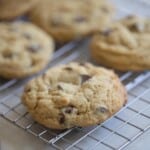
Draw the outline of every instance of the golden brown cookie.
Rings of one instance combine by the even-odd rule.
[[[0,20],[5,19],[12,19],[21,15],[22,15],[34,6],[39,0],[0,0]]]
[[[41,1],[40,4],[36,5],[36,7],[32,9],[29,16],[31,20],[42,28],[55,38],[56,40],[60,42],[64,42],[83,37],[92,33],[98,30],[100,30],[104,28],[110,23],[114,9],[112,7],[107,1],[87,0],[62,0],[58,2],[59,1],[53,0],[44,0],[46,1]]]
[[[120,109],[126,102],[126,92],[123,86],[120,82],[118,77],[112,71],[99,67],[94,66],[88,63],[83,64],[77,63],[69,63],[71,64],[57,66],[48,70],[45,74],[29,82],[26,86],[23,95],[22,100],[29,112],[37,122],[47,127],[57,129],[63,129],[70,128],[76,126],[85,127],[83,126],[95,125],[101,123],[110,117]]]
[[[119,70],[126,71],[130,70],[132,71],[136,71],[149,70],[150,68],[150,20],[148,19],[140,18],[132,16],[129,16],[125,18],[116,23],[106,30],[103,31],[93,37],[91,44],[91,52],[93,59],[97,62],[102,64]]]
[[[40,29],[30,23],[24,22],[16,22],[12,23],[0,23],[0,76],[6,78],[20,78],[36,73],[45,67],[46,65],[49,61],[51,57],[54,48],[54,44],[52,38]]]

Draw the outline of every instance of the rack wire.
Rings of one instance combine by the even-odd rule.
[[[111,118],[99,125],[85,128],[76,127],[68,130],[52,130],[45,127],[32,120],[32,118],[20,101],[20,99],[24,84],[24,82],[18,87],[11,94],[7,94],[9,88],[18,83],[16,81],[12,84],[8,84],[8,82],[12,82],[14,80],[3,82],[0,87],[4,87],[1,93],[5,92],[1,99],[0,106],[0,112],[1,116],[9,121],[14,124],[30,133],[49,144],[58,149],[95,149],[101,149],[105,150],[118,149],[123,149],[126,145],[130,143],[143,133],[150,128],[150,73],[148,70],[147,72],[137,73],[128,72],[126,73],[118,73],[122,81],[125,85],[128,91],[129,97],[129,101],[127,105]],[[53,60],[48,67],[61,63],[66,63],[72,61],[84,61],[91,60],[90,56],[85,54],[87,51],[87,45],[85,44],[77,50],[73,49],[78,45],[80,45],[78,41],[74,43],[71,43],[62,48],[61,51],[56,52]],[[6,84],[8,86],[3,86]]]
[[[144,133],[150,129],[150,71],[137,73],[129,72],[123,73],[117,72],[121,80],[124,84],[128,92],[128,102],[126,106],[122,108],[119,112],[103,123],[99,125],[83,128],[77,127],[66,130],[55,130],[49,129],[35,122],[20,101],[22,92],[26,79],[22,81],[14,79],[9,81],[0,78],[0,116],[6,119],[15,125],[21,128],[40,139],[49,144],[53,147],[57,149],[64,150],[62,149],[70,150],[68,149],[75,150],[121,150],[131,143],[137,138]],[[55,52],[53,59],[47,68],[62,63],[67,63],[71,61],[88,61],[92,62],[88,51],[87,44],[88,39],[81,41],[75,41],[67,44]],[[74,49],[78,46],[78,50]]]

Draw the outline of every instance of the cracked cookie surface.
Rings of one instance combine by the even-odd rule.
[[[41,1],[39,5],[36,5],[36,7],[32,9],[29,16],[31,20],[32,21],[44,29],[58,41],[60,42],[64,42],[83,37],[92,33],[98,30],[100,30],[104,28],[110,23],[114,9],[112,7],[107,1],[87,0],[63,0],[59,1],[59,3],[55,0],[44,0],[46,1]]]
[[[116,69],[126,71],[131,70],[135,71],[148,70],[150,69],[150,20],[148,19],[141,18],[134,16],[129,16],[121,20],[108,29],[94,36],[91,43],[91,53],[93,58],[98,62],[107,66],[112,67]]]
[[[0,19],[12,19],[21,15],[22,15],[34,6],[39,0],[0,0]]]
[[[12,23],[0,23],[0,76],[6,78],[20,78],[36,73],[45,67],[47,63],[48,63],[53,51],[54,47],[53,40],[47,34],[37,27],[31,24],[32,23],[22,22],[14,22]]]
[[[85,127],[83,126],[95,125],[100,123],[110,117],[120,109],[126,102],[126,92],[123,86],[120,82],[117,76],[112,71],[105,69],[101,67],[97,67],[87,63],[82,64],[74,62],[66,65],[62,65],[49,69],[46,73],[39,77],[29,82],[26,86],[23,93],[22,100],[24,104],[27,108],[29,112],[37,122],[47,127],[57,129],[63,129],[70,128],[76,126]]]

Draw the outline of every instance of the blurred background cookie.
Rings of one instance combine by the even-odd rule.
[[[0,20],[5,19],[12,19],[19,16],[24,14],[25,13],[35,5],[39,0],[0,0]]]
[[[94,36],[91,43],[91,52],[93,59],[97,62],[102,64],[119,70],[126,71],[130,70],[135,71],[149,70],[150,68],[150,20],[148,19],[134,17],[129,16],[119,21],[106,30]]]
[[[18,22],[10,23],[12,22],[8,23],[0,23],[0,72],[0,76],[6,78],[20,78],[36,73],[45,67],[51,57],[53,49],[54,49],[54,44],[52,38],[47,35],[47,34],[37,27],[31,24],[32,23],[22,22]]]
[[[62,0],[58,2],[59,1],[53,0],[43,0],[30,11],[29,16],[31,20],[32,21],[36,24],[42,28],[55,38],[57,41],[62,42],[66,42],[74,39],[83,37],[90,34],[94,32],[105,28],[111,21],[114,10],[111,4],[107,3],[107,1],[87,0]]]

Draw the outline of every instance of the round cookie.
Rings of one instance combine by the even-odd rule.
[[[33,7],[39,0],[0,0],[0,20],[3,19],[12,19],[23,14]]]
[[[123,25],[129,29],[129,30],[133,32],[146,33],[150,33],[150,19],[146,18],[148,19],[132,15],[130,15],[124,18],[119,20],[119,23],[123,24]]]
[[[93,59],[97,62],[107,66],[112,67],[119,70],[126,71],[130,70],[132,71],[136,71],[149,70],[150,68],[150,20],[148,19],[141,19],[137,17],[131,16],[129,16],[119,21],[106,30],[94,36],[91,43],[91,52]]]
[[[55,0],[44,0],[46,1],[41,1],[40,4],[35,6],[31,11],[29,16],[31,20],[32,21],[39,26],[44,29],[58,41],[61,42],[66,42],[74,39],[83,37],[92,33],[98,30],[104,29],[110,22],[114,10],[110,4],[105,1],[89,0],[63,0],[59,1],[59,3]]]
[[[40,29],[30,23],[24,22],[15,22],[13,23],[0,23],[0,72],[0,76],[6,78],[20,78],[36,73],[45,67],[46,65],[49,61],[51,57],[54,48],[54,44],[52,38]]]
[[[126,92],[123,86],[120,82],[117,76],[112,71],[99,67],[94,66],[88,63],[83,64],[77,63],[71,63],[66,65],[62,65],[49,69],[46,73],[39,77],[29,82],[26,86],[23,93],[22,100],[24,104],[27,108],[29,112],[37,122],[47,127],[57,129],[63,129],[70,128],[76,126],[82,127],[101,123],[118,111],[126,102]]]

